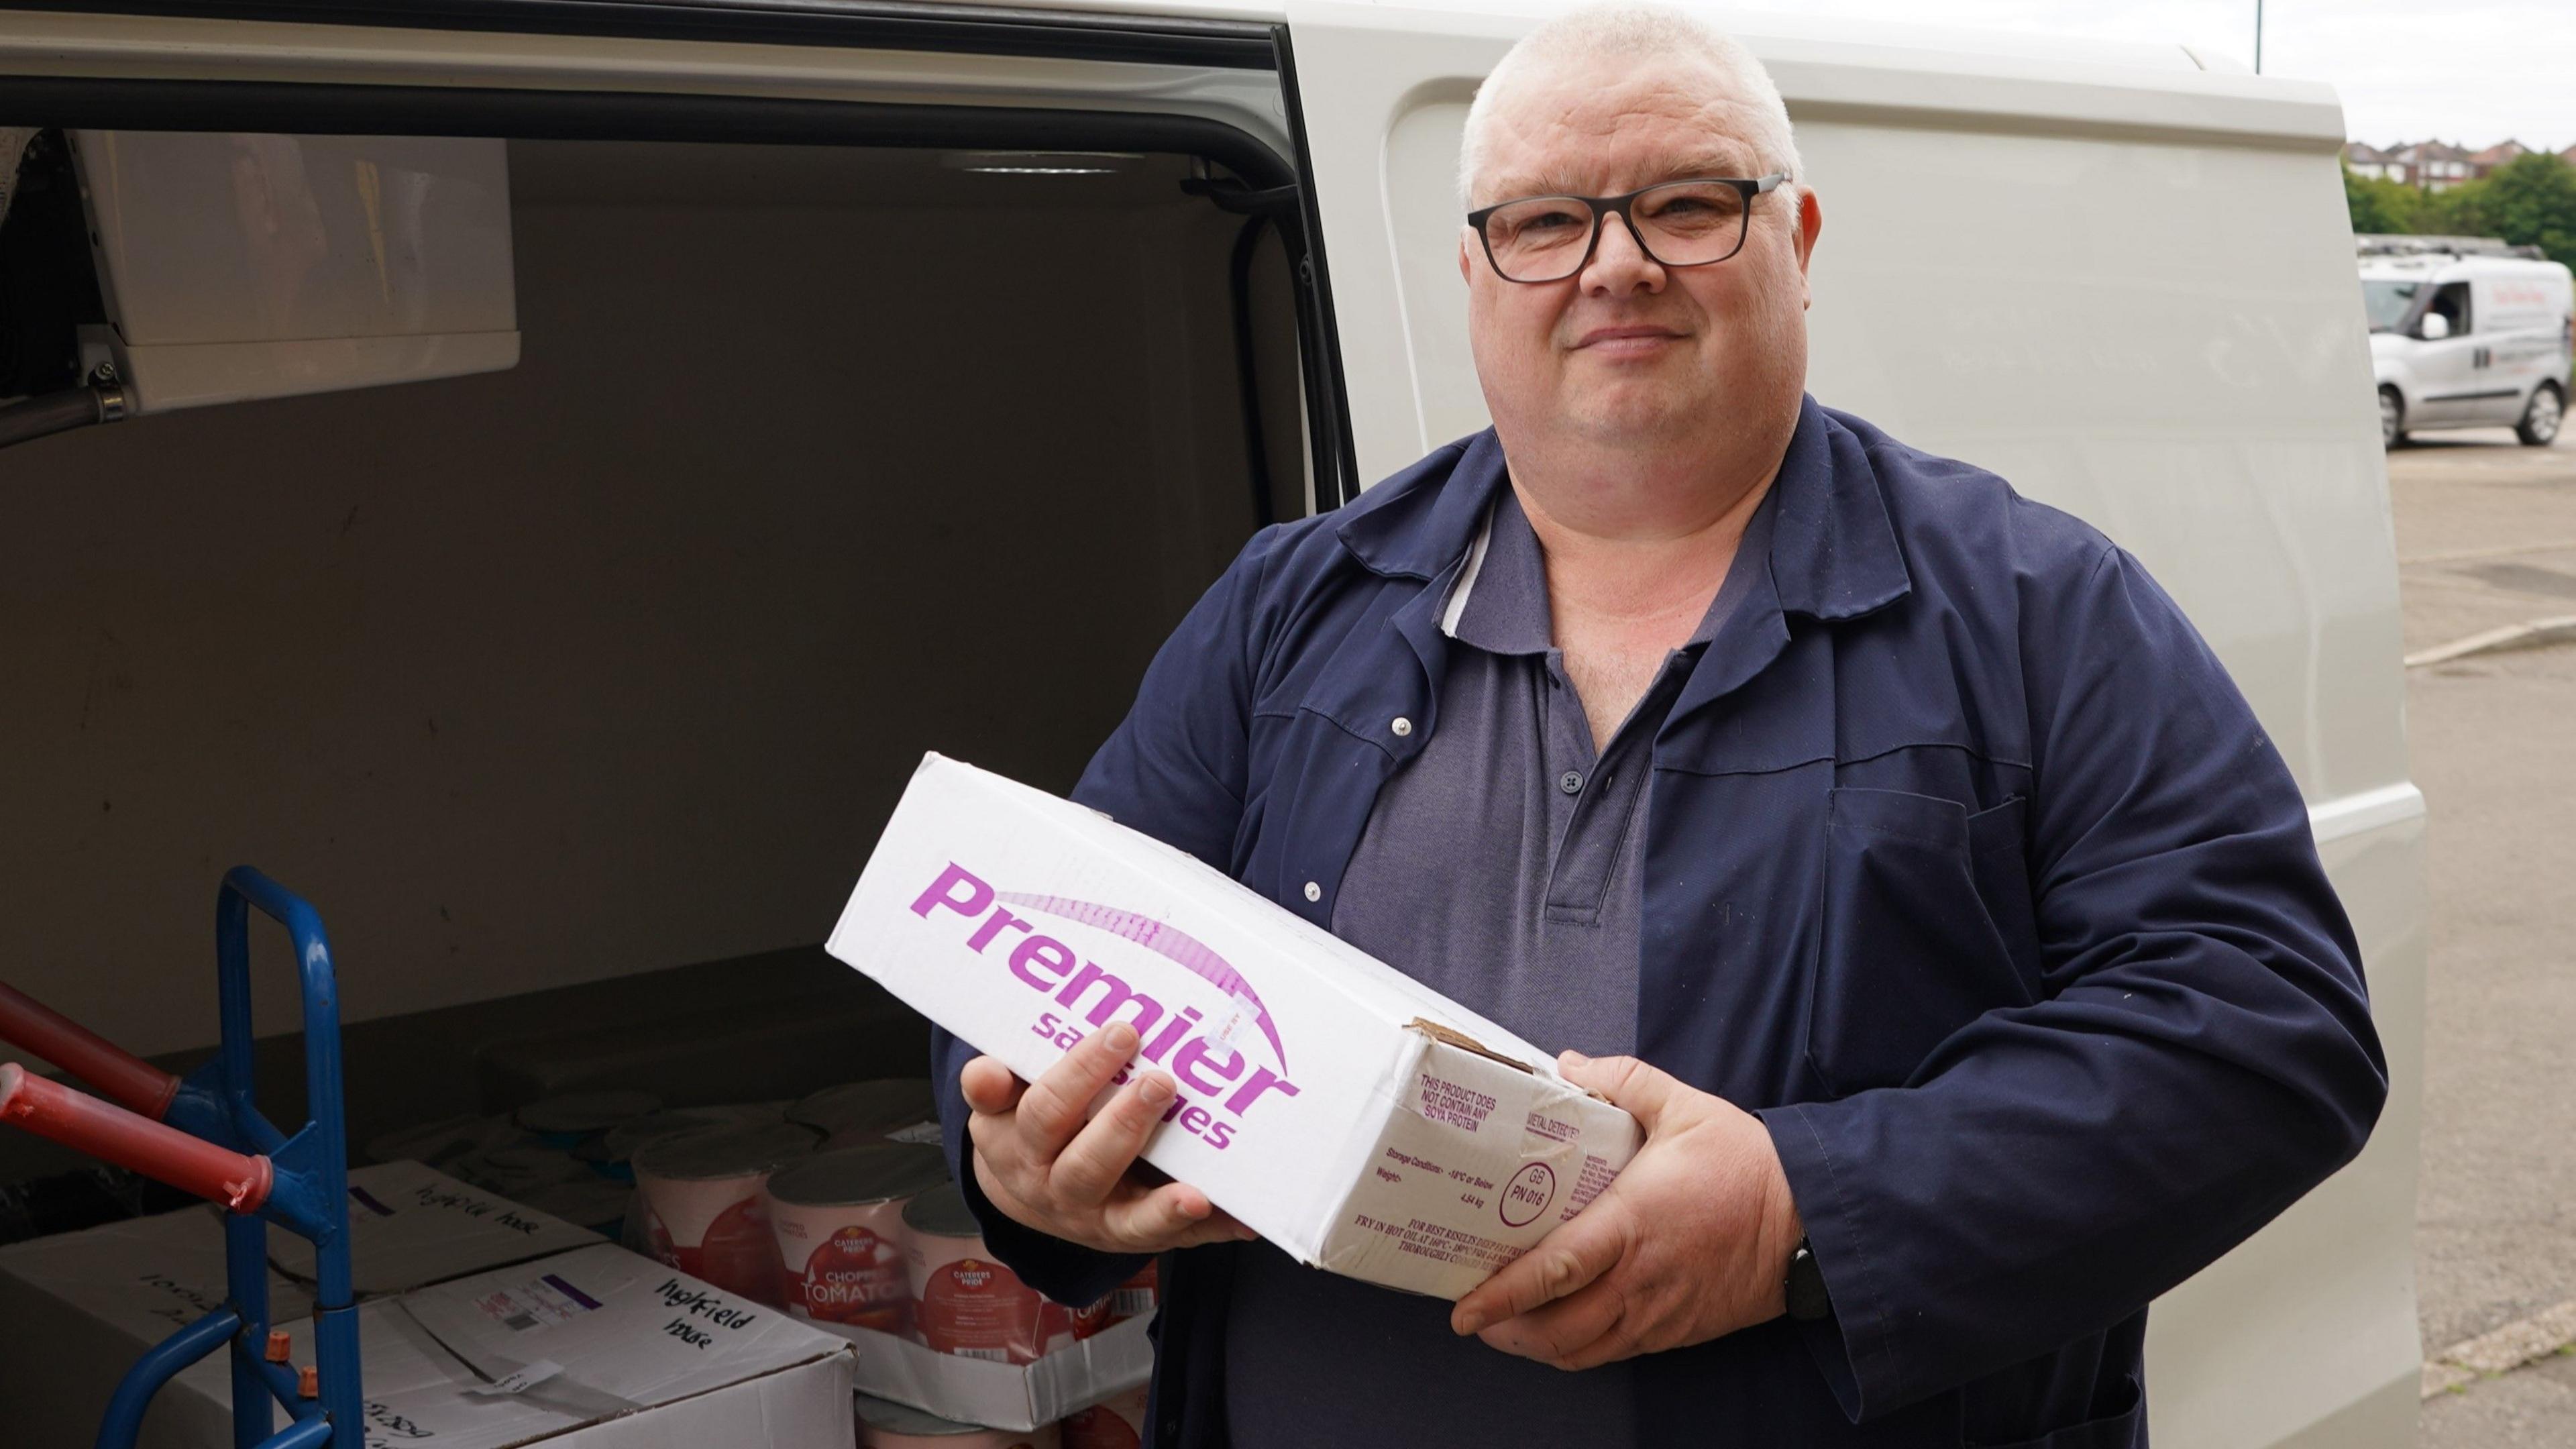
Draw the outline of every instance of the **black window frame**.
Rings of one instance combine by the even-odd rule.
[[[2425,301],[2421,316],[2428,316],[2443,309],[2444,297],[2456,291],[2458,303],[2457,319],[2449,335],[2452,339],[2474,335],[2473,290],[2469,281],[2460,280],[2436,285]],[[2421,319],[2419,315],[2417,329],[2420,333]]]

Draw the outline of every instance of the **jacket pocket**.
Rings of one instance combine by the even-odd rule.
[[[2118,1411],[2036,1437],[2001,1443],[1976,1440],[1967,1449],[2138,1449],[2145,1444],[2145,1406],[2138,1378],[2134,1374],[2127,1378],[2125,1393],[2120,1401],[2126,1406]]]
[[[1838,788],[1828,792],[1822,918],[1808,1013],[1807,1049],[1810,1063],[1837,1095],[1909,1082],[1947,1038],[1988,1010],[2035,1001],[2039,964],[2022,841],[2024,802],[2017,797],[1979,813],[1948,799],[1880,789]]]

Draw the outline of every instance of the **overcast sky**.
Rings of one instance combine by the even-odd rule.
[[[2436,136],[2478,148],[2510,136],[2536,148],[2556,150],[2576,143],[2576,0],[2265,0],[2263,72],[2330,81],[2344,101],[2348,135],[2377,144]],[[1739,8],[2112,39],[2190,44],[2253,61],[2255,4],[2240,0],[1730,0]]]

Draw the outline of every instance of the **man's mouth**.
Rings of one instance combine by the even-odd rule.
[[[1653,326],[1614,326],[1594,329],[1584,334],[1576,345],[1576,350],[1591,350],[1613,356],[1641,354],[1656,350],[1665,344],[1679,340],[1681,334],[1669,328]]]

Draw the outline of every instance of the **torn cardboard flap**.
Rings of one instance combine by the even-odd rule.
[[[1416,1017],[1408,1026],[1445,1045],[1481,1056],[1532,1075],[1551,1076],[1562,1082],[1562,1074],[1547,1072],[1487,1047],[1470,1036],[1425,1018]],[[1593,1100],[1607,1104],[1611,1100],[1602,1094],[1567,1082],[1568,1087],[1581,1091]]]
[[[1444,1044],[1491,1060],[1527,1073],[1537,1074],[1530,1065],[1514,1058],[1492,1050],[1466,1034],[1421,1017],[1415,1017],[1408,1025],[1411,1029],[1419,1031]]]

